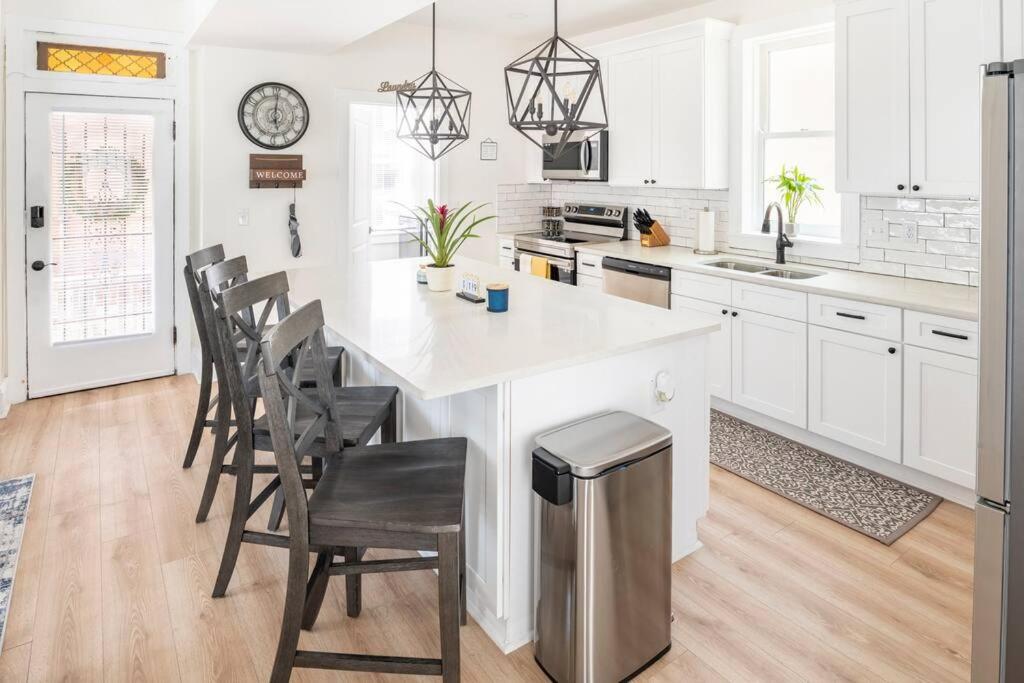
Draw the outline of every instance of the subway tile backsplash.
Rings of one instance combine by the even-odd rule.
[[[980,283],[979,264],[981,232],[980,207],[978,201],[862,196],[860,200],[861,240],[860,263],[853,263],[794,256],[787,259],[793,262],[895,276],[976,286]],[[639,207],[645,208],[662,223],[675,245],[693,248],[696,240],[697,212],[709,209],[716,212],[716,243],[721,252],[773,258],[773,253],[733,248],[728,245],[729,215],[729,194],[727,190],[691,190],[637,187],[615,187],[598,184],[568,183],[499,184],[496,204],[499,233],[540,229],[542,206],[586,201],[627,205],[631,211]],[[630,220],[629,239],[639,238]]]

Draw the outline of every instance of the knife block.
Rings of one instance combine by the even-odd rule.
[[[650,232],[647,234],[641,234],[640,242],[643,247],[653,247],[666,246],[670,245],[670,238],[657,220],[650,227]]]

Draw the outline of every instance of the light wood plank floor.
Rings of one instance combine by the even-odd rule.
[[[0,425],[0,479],[35,472],[36,481],[0,666],[0,681],[158,681],[267,680],[272,661],[283,602],[286,552],[246,545],[228,597],[214,601],[210,596],[228,515],[232,481],[225,477],[209,522],[197,526],[193,521],[206,472],[209,442],[191,470],[180,469],[197,388],[192,378],[179,376],[18,404]],[[711,508],[699,531],[706,546],[673,567],[673,650],[642,677],[646,680],[744,681],[903,680],[952,681],[969,679],[973,522],[969,510],[947,503],[891,547],[884,546],[719,469],[713,467]],[[435,580],[424,572],[366,578],[363,616],[354,620],[345,617],[343,583],[335,580],[315,630],[302,636],[301,647],[426,656],[438,651]],[[527,647],[505,657],[473,622],[461,631],[465,681],[543,681]],[[368,680],[372,677],[300,670],[296,681]]]

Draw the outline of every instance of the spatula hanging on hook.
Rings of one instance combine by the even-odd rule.
[[[301,241],[298,233],[299,223],[296,216],[296,204],[294,200],[289,206],[289,217],[288,226],[291,238],[290,243],[292,256],[297,258],[301,256]]]

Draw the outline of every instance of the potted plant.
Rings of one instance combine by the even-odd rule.
[[[447,205],[436,206],[432,200],[428,200],[426,207],[415,207],[411,212],[420,222],[423,236],[410,233],[424,248],[432,261],[426,269],[429,291],[441,292],[452,289],[454,280],[454,268],[452,261],[456,253],[466,240],[480,237],[473,231],[477,226],[495,217],[476,218],[476,212],[485,207],[485,203],[474,206],[469,202],[450,212]]]
[[[780,201],[786,209],[788,221],[785,227],[786,234],[794,234],[798,211],[805,202],[821,206],[822,202],[818,191],[823,190],[823,186],[818,183],[816,179],[803,172],[795,164],[789,169],[784,163],[778,176],[767,179],[766,182],[776,182]]]

